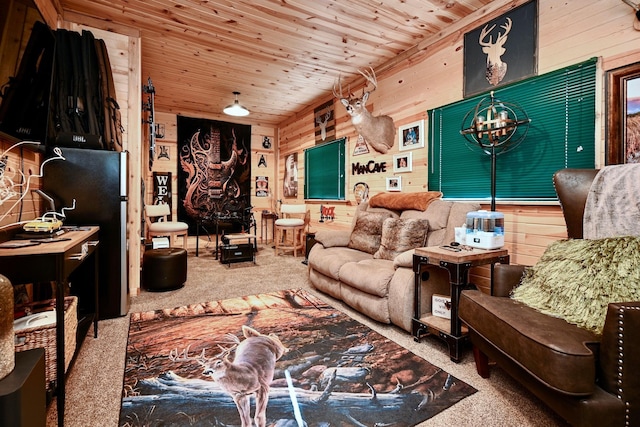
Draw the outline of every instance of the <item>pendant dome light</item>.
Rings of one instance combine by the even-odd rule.
[[[233,116],[245,116],[249,115],[249,110],[240,104],[239,105],[238,96],[241,92],[234,91],[235,99],[234,103],[227,106],[223,110],[225,114]]]

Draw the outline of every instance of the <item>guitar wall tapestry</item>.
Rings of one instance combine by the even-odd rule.
[[[250,154],[251,126],[211,120],[177,116],[178,147],[178,194],[180,202],[178,206],[178,219],[188,223],[191,231],[195,231],[196,223],[222,217],[235,217],[242,218],[244,213],[250,208],[251,174],[251,158]]]

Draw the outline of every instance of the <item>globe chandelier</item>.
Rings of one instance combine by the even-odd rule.
[[[478,150],[491,157],[491,211],[495,211],[496,187],[496,156],[505,153],[517,147],[526,137],[531,120],[526,113],[518,104],[505,102],[495,98],[493,90],[489,96],[484,98],[464,116],[460,133],[464,136],[467,143],[472,150]]]

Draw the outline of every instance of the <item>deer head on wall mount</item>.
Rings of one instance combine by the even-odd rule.
[[[394,123],[392,118],[386,115],[374,116],[366,109],[366,102],[369,96],[377,87],[377,81],[373,67],[368,71],[359,71],[374,88],[368,92],[365,86],[361,97],[356,97],[351,94],[349,89],[346,98],[343,94],[340,79],[338,77],[337,87],[334,83],[333,94],[345,107],[357,132],[364,137],[367,142],[377,151],[384,154],[394,145],[396,131]]]

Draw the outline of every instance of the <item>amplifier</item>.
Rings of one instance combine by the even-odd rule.
[[[243,244],[227,244],[221,246],[221,257],[220,259],[221,263],[226,263],[228,264],[238,262],[244,262],[253,261],[255,264],[254,249],[252,244],[247,243]]]

